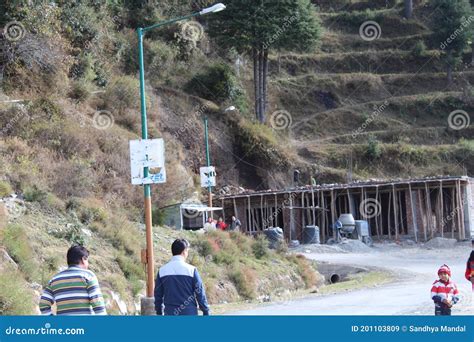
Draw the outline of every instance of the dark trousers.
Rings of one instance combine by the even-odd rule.
[[[450,316],[451,314],[451,308],[445,305],[441,305],[443,306],[435,306],[435,316]]]

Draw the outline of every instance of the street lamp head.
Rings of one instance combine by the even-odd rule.
[[[221,2],[210,7],[204,9],[199,12],[200,15],[204,15],[210,13],[216,13],[224,10],[227,7],[223,4]]]

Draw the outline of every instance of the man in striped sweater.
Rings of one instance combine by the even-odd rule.
[[[442,265],[438,271],[439,279],[434,282],[431,291],[431,297],[435,304],[435,315],[451,315],[451,307],[459,301],[458,293],[459,294],[457,287],[455,283],[450,280],[451,272],[450,268],[446,265]]]
[[[42,294],[39,305],[40,309],[42,315],[52,315],[52,306],[56,303],[56,315],[106,315],[106,308],[97,278],[93,272],[88,270],[89,264],[88,260],[89,254],[88,250],[84,246],[75,245],[70,248],[67,253],[67,262],[69,267],[65,270],[55,275],[49,282]]]

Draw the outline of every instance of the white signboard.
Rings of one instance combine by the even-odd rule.
[[[212,187],[216,186],[216,176],[215,167],[211,166],[209,167],[201,167],[200,170],[201,183],[201,187]]]
[[[130,141],[131,180],[133,185],[153,184],[166,182],[166,175],[164,157],[164,143],[163,139],[154,139],[152,140],[134,140]],[[146,179],[144,176],[144,168],[149,167],[149,175]]]

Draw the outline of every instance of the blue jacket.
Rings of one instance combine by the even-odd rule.
[[[164,306],[164,315],[198,315],[197,304],[205,316],[209,314],[209,308],[203,284],[199,274],[195,266],[187,264],[182,256],[173,256],[172,259],[159,270],[156,280],[154,293],[155,297],[155,308],[157,315],[163,315],[163,304]]]

